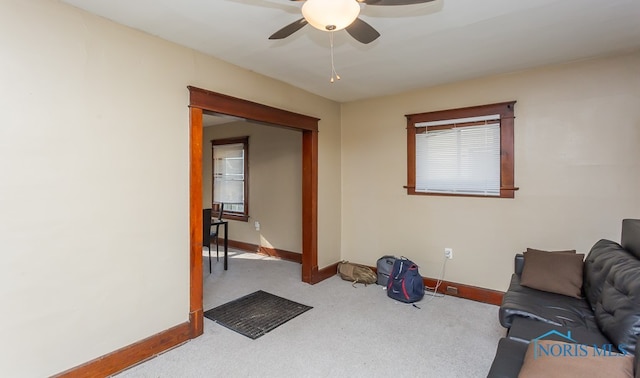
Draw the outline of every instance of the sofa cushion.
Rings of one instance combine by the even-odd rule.
[[[583,290],[584,294],[594,311],[597,302],[601,294],[604,283],[612,267],[622,261],[629,261],[631,257],[620,244],[606,239],[602,239],[594,244],[587,256],[584,263],[584,269]]]
[[[563,336],[569,334],[572,340],[580,344],[601,346],[606,345],[611,345],[611,342],[596,328],[588,328],[580,326],[567,327],[555,325],[528,318],[518,316],[513,319],[511,327],[509,329],[507,337],[513,340],[519,341],[527,343],[544,335],[544,340],[568,341]],[[614,346],[610,349],[615,352],[619,352],[618,348]]]
[[[627,253],[628,259],[619,261],[611,269],[603,285],[602,292],[596,304],[595,314],[597,323],[602,332],[609,338],[614,345],[624,344],[628,351],[635,352],[637,339],[640,334],[640,261]]]
[[[527,248],[526,252],[532,252],[530,251],[537,252],[545,252],[556,253],[560,253],[575,254],[576,252],[576,250],[566,250],[550,251],[535,249],[531,248]]]
[[[525,354],[524,361],[519,373],[518,378],[537,377],[601,377],[605,378],[624,377],[633,378],[634,362],[633,355],[599,355],[594,348],[586,345],[572,344],[557,341],[545,340],[540,340],[536,343],[530,343]],[[549,353],[541,352],[540,347],[544,348]],[[536,346],[538,349],[536,354]]]
[[[529,288],[521,285],[519,276],[513,273],[509,288],[504,294],[502,303],[499,309],[499,319],[502,327],[509,328],[514,318],[519,316],[531,318],[552,324],[573,327],[583,327],[590,330],[598,330],[593,311],[590,306],[584,298],[580,299]]]
[[[534,289],[580,298],[582,293],[583,271],[583,264],[584,254],[570,253],[558,253],[529,249],[524,254],[524,267],[522,273],[521,284]]]

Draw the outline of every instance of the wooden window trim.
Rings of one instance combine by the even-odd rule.
[[[462,108],[404,115],[407,120],[407,183],[406,187],[408,195],[450,196],[493,198],[515,198],[515,191],[520,188],[515,187],[514,166],[514,106],[516,101],[506,102]],[[424,127],[416,127],[417,123],[492,115],[499,114],[500,118],[500,153],[501,157],[500,176],[500,196],[492,196],[446,193],[431,193],[419,192],[415,191],[416,183],[416,133],[423,132]]]
[[[213,146],[235,144],[243,144],[244,154],[244,183],[243,187],[244,195],[244,213],[224,211],[223,218],[224,219],[248,222],[249,216],[249,159],[249,136],[243,136],[241,137],[237,137],[211,140],[212,150],[211,148],[212,170],[212,183],[211,187],[212,193],[212,199],[214,198],[215,182],[213,179],[213,171],[216,163],[213,160]]]

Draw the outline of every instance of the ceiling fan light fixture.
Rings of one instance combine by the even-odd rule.
[[[335,31],[344,29],[352,23],[358,16],[360,12],[360,6],[356,0],[306,0],[302,7],[302,14],[309,24],[318,29],[324,31]]]

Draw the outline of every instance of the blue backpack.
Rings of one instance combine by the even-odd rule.
[[[391,298],[402,302],[409,303],[417,302],[424,297],[425,289],[423,279],[418,270],[418,266],[410,260],[405,258],[398,258],[394,263],[387,285],[387,295]]]

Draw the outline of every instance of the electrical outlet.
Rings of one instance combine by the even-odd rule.
[[[445,248],[444,253],[445,258],[449,259],[453,259],[453,252],[452,248]]]
[[[255,230],[258,231],[260,230],[260,223],[257,221],[254,222]]]

